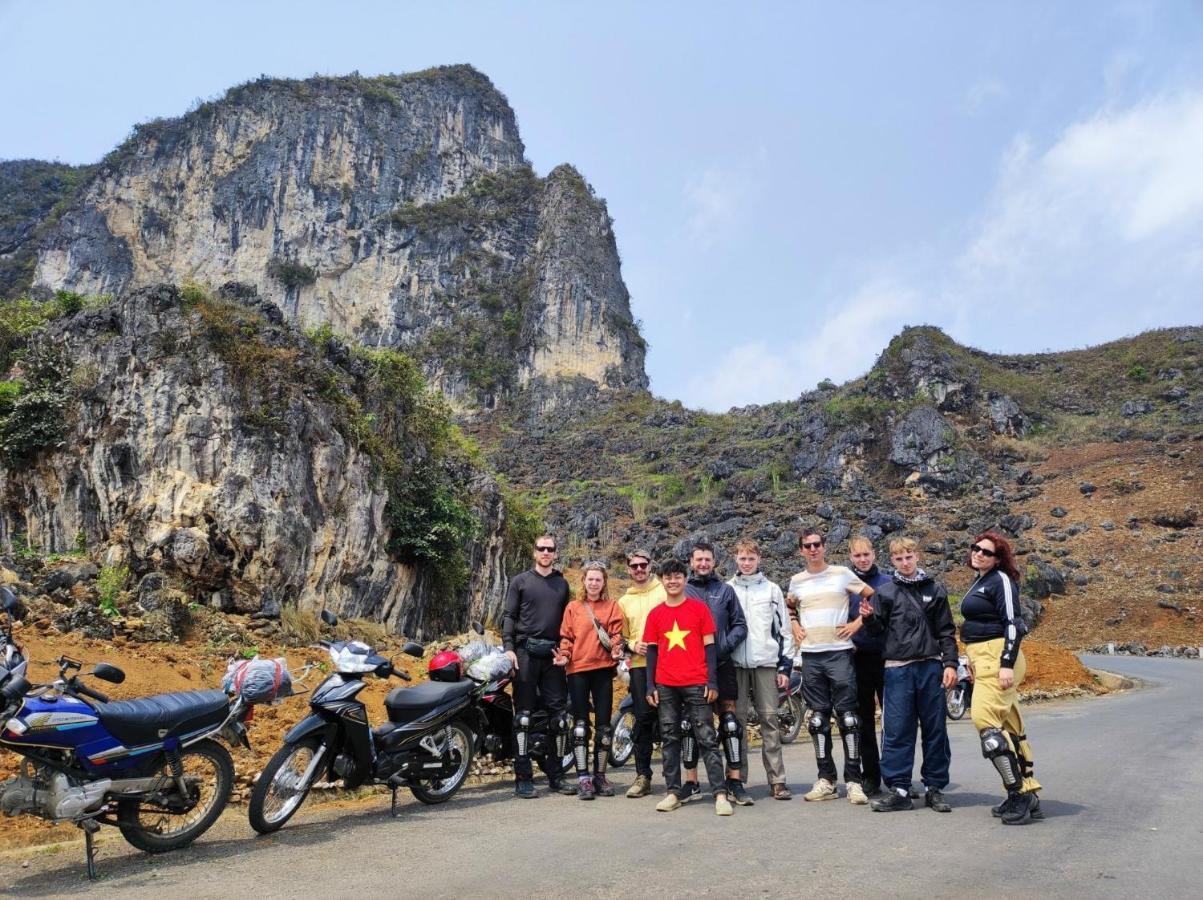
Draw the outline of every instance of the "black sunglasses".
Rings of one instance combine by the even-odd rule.
[[[639,570],[646,569],[650,566],[648,562],[629,562],[628,565],[629,568]]]
[[[536,546],[535,549],[537,552],[546,553],[552,553],[556,552],[556,547],[552,546]]]
[[[801,545],[803,549],[813,550],[819,548],[823,546],[822,540],[817,542],[808,542]]]
[[[987,549],[979,545],[975,544],[971,546],[971,552],[980,554],[989,558],[994,558],[998,555],[996,551]]]

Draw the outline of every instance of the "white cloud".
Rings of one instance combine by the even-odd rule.
[[[749,158],[725,165],[713,165],[690,178],[683,189],[686,209],[685,232],[689,238],[704,247],[710,247],[719,243],[746,222],[750,206],[759,190],[760,180],[759,173],[764,171],[767,152],[762,147]]]

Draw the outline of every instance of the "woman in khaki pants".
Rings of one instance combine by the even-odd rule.
[[[971,548],[969,563],[978,576],[963,598],[960,610],[965,619],[960,636],[966,647],[974,680],[972,719],[980,734],[983,754],[998,769],[1008,798],[991,812],[1006,825],[1018,825],[1043,818],[1037,793],[1042,787],[1033,775],[1033,756],[1020,711],[1018,689],[1026,673],[1026,662],[1020,647],[1026,629],[1019,608],[1018,573],[1009,541],[996,531],[987,531],[977,537]]]

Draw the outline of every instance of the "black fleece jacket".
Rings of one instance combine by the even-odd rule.
[[[883,659],[901,661],[914,660],[938,656],[946,667],[956,667],[958,654],[955,636],[955,627],[944,586],[930,577],[914,583],[903,582],[896,574],[891,580],[877,589],[871,600],[874,612],[865,619],[865,627],[873,634],[884,635]]]

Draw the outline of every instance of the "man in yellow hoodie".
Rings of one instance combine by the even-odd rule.
[[[646,697],[652,686],[647,684],[646,645],[642,640],[646,621],[651,610],[666,600],[666,592],[660,581],[651,571],[651,554],[644,549],[634,549],[627,554],[627,565],[632,584],[618,601],[624,617],[623,638],[630,655],[630,680],[629,691],[635,714],[635,724],[632,735],[636,773],[636,779],[625,795],[629,798],[645,797],[651,793],[651,761],[653,737],[658,711],[647,702]]]

